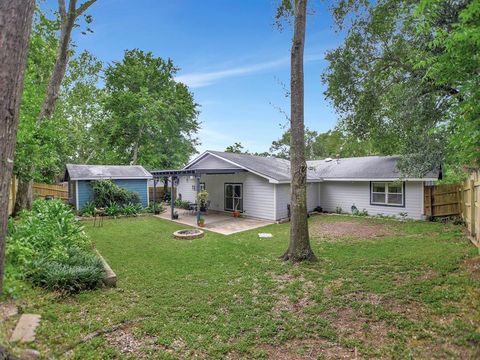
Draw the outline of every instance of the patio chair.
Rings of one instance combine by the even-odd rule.
[[[197,209],[197,204],[193,203],[190,203],[189,206],[188,212],[192,215],[194,215],[196,213]]]
[[[103,208],[94,208],[94,221],[93,226],[102,227],[103,225],[103,220],[106,215],[105,209]]]

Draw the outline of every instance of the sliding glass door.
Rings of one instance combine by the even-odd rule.
[[[236,210],[242,212],[243,210],[243,184],[239,183],[226,183],[224,188],[225,200],[225,205],[224,207],[226,211],[232,211]]]

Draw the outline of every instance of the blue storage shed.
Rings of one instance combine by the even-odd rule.
[[[93,192],[91,186],[91,182],[97,180],[103,180],[107,179],[111,180],[121,187],[139,194],[140,199],[142,206],[147,207],[149,203],[148,179],[152,179],[152,175],[141,166],[137,165],[128,166],[108,165],[89,165],[67,164],[65,174],[65,181],[68,181],[69,201],[74,206],[76,210],[80,210],[88,202],[93,200]]]

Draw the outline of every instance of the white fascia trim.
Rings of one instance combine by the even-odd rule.
[[[322,179],[307,179],[307,183],[319,183],[325,181]],[[290,184],[291,182],[291,180],[284,180],[275,182],[277,184]]]
[[[94,178],[72,178],[71,180],[79,181],[83,181],[90,180],[88,181],[99,180],[150,180],[154,177],[103,177],[99,178],[98,177]]]
[[[244,170],[246,170],[256,175],[264,178],[268,180],[269,180],[270,183],[279,183],[278,180],[276,180],[263,174],[259,173],[234,162],[224,158],[218,155],[208,152],[205,152],[217,158],[227,162],[240,168]]]
[[[373,181],[377,182],[394,181],[403,181],[407,182],[414,181],[435,181],[439,179],[433,178],[409,178],[405,179],[397,178],[331,178],[329,179],[324,179],[322,180],[326,182],[333,181],[348,181],[352,182],[361,181]]]

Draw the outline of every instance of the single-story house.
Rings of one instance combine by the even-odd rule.
[[[210,209],[225,212],[240,211],[245,216],[277,221],[288,217],[288,206],[290,202],[290,161],[278,158],[255,156],[251,155],[216,151],[205,151],[180,170],[151,171],[154,176],[170,176],[177,180],[177,197],[195,203],[197,191],[204,189],[209,193]],[[432,171],[421,178],[403,178],[397,168],[398,156],[369,156],[362,157],[316,160],[307,162],[308,169],[307,184],[307,207],[310,212],[319,206],[325,211],[333,212],[340,209],[344,212],[351,212],[354,205],[360,212],[364,209],[371,215],[405,216],[414,219],[422,219],[424,215],[424,183],[438,180],[440,171]]]
[[[103,165],[87,165],[67,164],[64,177],[64,181],[68,181],[69,201],[79,211],[88,202],[93,200],[93,192],[91,186],[91,181],[110,179],[119,186],[128,190],[139,194],[140,199],[142,206],[147,207],[149,203],[148,179],[152,179],[152,175],[141,166],[137,165],[131,166]]]

